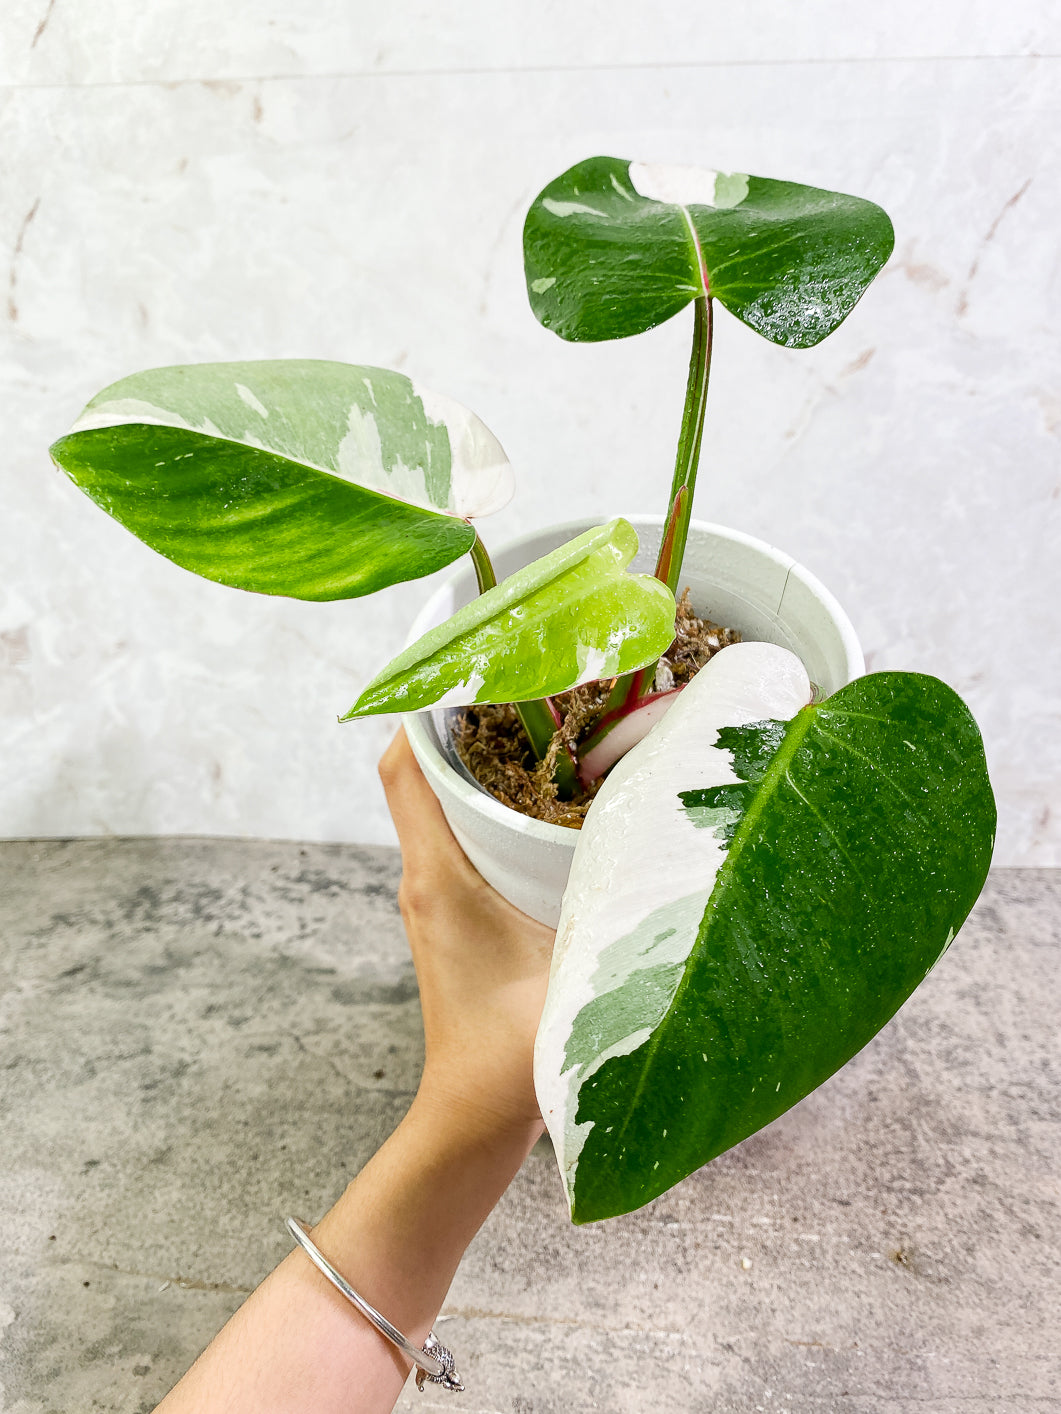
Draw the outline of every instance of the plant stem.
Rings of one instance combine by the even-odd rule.
[[[672,506],[683,486],[687,491],[676,528],[673,550],[665,581],[670,589],[676,593],[686,544],[702,440],[712,352],[713,324],[712,303],[710,295],[697,296],[694,305],[694,330],[683,416],[669,501]]]
[[[523,726],[536,759],[541,761],[547,753],[558,723],[550,709],[550,699],[538,699],[512,703]]]
[[[547,754],[554,735],[560,724],[559,715],[550,698],[513,703],[536,760],[542,760]],[[497,581],[490,557],[477,533],[470,552],[475,569],[480,594],[497,586]],[[577,781],[575,765],[566,747],[560,751],[554,776],[561,798],[568,799],[573,794]]]
[[[597,745],[621,719],[636,709],[642,699],[653,691],[657,663],[653,662],[638,670],[619,677],[611,689],[603,711],[592,734],[583,744],[584,752]],[[677,493],[664,528],[653,576],[667,584],[674,556],[677,527],[683,515],[688,499],[688,489],[682,486]]]
[[[484,545],[477,533],[470,553],[476,572],[480,595],[492,588],[496,587],[497,582],[491,561]]]
[[[695,300],[694,330],[683,416],[669,503],[654,574],[676,595],[687,540],[702,439],[711,360],[713,320],[711,298],[703,294]],[[656,667],[654,663],[619,680],[609,698],[608,707],[595,735],[599,735],[602,726],[607,730],[618,718],[635,709],[639,701],[652,690]]]
[[[687,540],[702,439],[712,351],[713,317],[711,297],[706,293],[697,297],[694,303],[694,329],[683,415],[669,502],[670,514],[664,528],[655,574],[676,595]],[[656,667],[654,663],[617,680],[593,734],[583,745],[583,752],[598,744],[618,722],[635,710],[653,689]]]

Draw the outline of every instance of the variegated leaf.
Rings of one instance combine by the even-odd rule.
[[[872,202],[835,192],[738,173],[630,162],[609,156],[583,160],[549,184],[531,206],[523,232],[526,274],[530,305],[541,322],[567,340],[594,341],[635,335],[664,322],[697,296],[711,295],[768,340],[791,347],[812,347],[845,318],[891,253],[894,236],[888,216]]]
[[[993,841],[994,806],[978,731],[964,704],[937,679],[889,672],[859,679],[816,706],[802,665],[782,648],[746,642],[728,647],[703,668],[660,724],[615,767],[589,812],[579,839],[561,916],[550,986],[536,1048],[535,1081],[576,1222],[589,1221],[633,1210],[782,1113],[839,1068],[883,1026],[949,945],[984,883]]]
[[[674,595],[655,577],[625,573],[639,545],[636,533],[627,521],[618,519],[582,535],[517,572],[458,611],[399,655],[368,685],[345,718],[467,704],[527,701],[558,693],[582,683],[631,671],[661,656],[674,637]]]
[[[463,518],[490,512],[510,499],[512,472],[497,440],[467,408],[420,388],[402,373],[323,361],[293,360],[197,365],[151,370],[123,379],[93,398],[69,434],[51,448],[56,463],[104,509],[156,550],[196,573],[241,588],[311,599],[352,597],[441,568],[469,550],[475,535]]]

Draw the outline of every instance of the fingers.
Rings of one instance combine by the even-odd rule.
[[[441,865],[445,867],[466,866],[466,860],[446,821],[440,805],[424,776],[408,742],[404,729],[399,729],[380,761],[379,772],[392,818],[399,838],[404,870],[413,877],[431,871]]]

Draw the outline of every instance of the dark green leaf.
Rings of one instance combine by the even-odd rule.
[[[654,749],[672,763],[646,771],[636,757],[653,743],[652,735],[621,764],[595,802],[580,840],[558,936],[565,956],[583,956],[566,983],[563,963],[553,976],[538,1053],[539,1093],[548,1100],[576,1222],[633,1210],[784,1112],[846,1062],[888,1021],[950,944],[983,886],[994,840],[995,809],[977,726],[959,697],[937,679],[894,671],[865,677],[789,720],[778,749],[765,761],[766,722],[736,715],[726,745],[688,753],[693,704],[685,703],[686,723],[671,720],[710,670],[738,672],[740,651],[768,645],[728,647],[695,679],[657,731],[673,735]],[[674,857],[673,902],[635,905],[638,884],[626,882],[651,850]],[[689,782],[668,814],[662,800],[645,807],[646,781],[681,770]],[[705,908],[691,866],[698,849],[720,851],[707,868]],[[709,753],[728,756],[747,783],[727,783]],[[597,832],[620,829],[618,844],[585,836],[597,811],[604,811]],[[599,961],[587,995],[587,947]],[[627,779],[639,786],[642,800],[626,799]],[[610,859],[607,880],[593,857]],[[714,821],[695,817],[714,808]]]
[[[568,340],[597,341],[634,335],[664,322],[700,294],[711,294],[750,327],[777,344],[802,348],[817,344],[845,318],[891,253],[894,235],[887,215],[874,203],[852,196],[770,179],[690,168],[650,166],[599,156],[577,164],[546,187],[532,205],[525,224],[524,247],[528,292],[534,313],[544,325]]]

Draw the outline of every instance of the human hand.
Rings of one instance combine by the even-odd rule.
[[[418,1099],[455,1112],[458,1121],[470,1117],[504,1129],[541,1128],[532,1075],[534,1037],[544,1003],[554,932],[513,907],[482,879],[459,847],[401,729],[380,761],[380,774],[401,847],[403,867],[399,903],[420,988],[426,1047],[425,1068]]]

